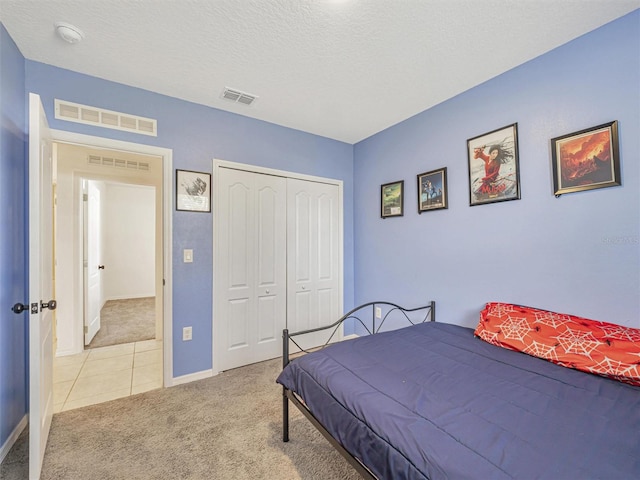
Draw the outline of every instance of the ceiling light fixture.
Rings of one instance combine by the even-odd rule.
[[[70,24],[62,22],[56,22],[55,25],[56,31],[59,37],[65,41],[71,44],[75,44],[81,41],[84,37],[84,33],[78,28]]]

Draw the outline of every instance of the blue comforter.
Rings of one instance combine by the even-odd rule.
[[[430,322],[398,330],[341,342],[292,361],[276,380],[300,396],[314,415],[339,442],[381,479],[539,479],[568,480],[594,478],[607,479],[640,479],[640,388],[559,366],[537,358],[491,345],[473,336],[473,330],[455,325]]]

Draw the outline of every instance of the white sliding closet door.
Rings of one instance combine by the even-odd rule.
[[[287,178],[287,306],[288,330],[292,332],[329,325],[337,320],[342,313],[340,304],[341,272],[340,244],[341,238],[340,220],[339,189],[337,185]],[[326,343],[327,331],[310,335],[296,340],[304,349]],[[343,337],[341,329],[332,340],[339,340]]]
[[[216,304],[215,347],[219,353],[217,370],[221,371],[264,360],[277,357],[281,354],[281,336],[286,324],[286,202],[286,178],[226,168],[219,168],[218,173],[218,239]]]

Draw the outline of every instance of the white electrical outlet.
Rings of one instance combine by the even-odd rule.
[[[192,340],[192,327],[188,326],[190,327],[184,327],[183,330],[183,341],[187,341]]]
[[[382,317],[382,311],[380,307],[376,307],[375,310],[375,317],[379,319]]]

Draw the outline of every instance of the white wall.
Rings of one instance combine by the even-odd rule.
[[[103,235],[102,241],[105,267],[103,281],[105,300],[148,297],[155,296],[155,187],[108,183],[103,203],[104,208]]]

